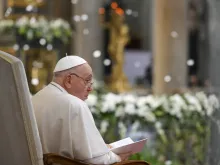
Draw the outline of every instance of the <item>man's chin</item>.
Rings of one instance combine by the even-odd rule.
[[[86,96],[85,95],[83,99],[84,101],[88,99],[88,95],[87,95]]]

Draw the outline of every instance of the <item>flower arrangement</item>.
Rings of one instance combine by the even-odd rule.
[[[0,20],[0,33],[7,33],[13,28],[14,22],[13,20]]]
[[[49,21],[43,17],[37,17],[39,18],[34,17],[28,18],[30,17],[24,16],[15,21],[11,20],[0,20],[0,33],[4,33],[7,30],[9,32],[15,31],[16,35],[21,38],[23,42],[29,42],[34,40],[38,40],[40,45],[44,46],[47,43],[52,43],[56,40],[60,40],[63,44],[69,43],[68,42],[71,36],[72,32],[70,25],[68,22],[62,19],[56,19]]]
[[[151,95],[145,96],[138,96],[130,94],[122,94],[118,95],[111,93],[104,93],[96,92],[88,97],[87,103],[89,106],[92,112],[98,127],[103,136],[107,142],[112,142],[130,135],[136,135],[141,132],[147,132],[154,136],[153,144],[150,140],[147,146],[154,145],[150,148],[150,152],[145,150],[143,153],[135,155],[133,158],[138,159],[138,158],[147,160],[153,164],[161,165],[166,163],[179,165],[182,164],[192,164],[201,163],[205,158],[205,153],[204,153],[207,142],[207,138],[209,134],[209,121],[212,117],[215,110],[220,108],[219,102],[215,95],[207,95],[203,92],[199,92],[194,94],[190,93],[179,94],[158,96]]]
[[[49,27],[51,32],[51,36],[55,37],[53,38],[59,38],[57,39],[61,38],[62,42],[67,43],[69,38],[71,35],[72,34],[70,26],[68,22],[62,19],[55,19],[57,20],[53,20],[50,22],[50,26]]]

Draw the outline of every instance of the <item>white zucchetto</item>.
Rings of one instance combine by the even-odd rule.
[[[82,58],[78,56],[70,55],[72,56],[67,56],[60,59],[57,63],[53,72],[58,72],[66,70],[72,68],[76,66],[82,65],[83,64],[88,62]]]

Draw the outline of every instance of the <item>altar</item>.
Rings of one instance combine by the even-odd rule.
[[[52,80],[53,72],[52,72],[58,59],[64,56],[64,51],[66,54],[67,46],[71,40],[72,30],[68,21],[60,18],[53,18],[49,20],[45,15],[38,11],[39,10],[44,7],[48,8],[48,4],[43,1],[39,2],[34,0],[28,2],[23,0],[19,1],[9,0],[7,2],[7,9],[5,14],[5,18],[0,20],[0,32],[1,36],[0,43],[0,50],[4,51],[13,55],[21,60],[24,64],[27,76],[29,86],[32,93],[35,93],[41,89],[46,85]]]

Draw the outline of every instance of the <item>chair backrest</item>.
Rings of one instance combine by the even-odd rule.
[[[4,52],[0,51],[0,164],[5,165],[43,165],[43,156],[42,149],[38,132],[37,126],[31,101],[31,97],[27,83],[26,75],[24,69],[22,62],[19,59]]]

